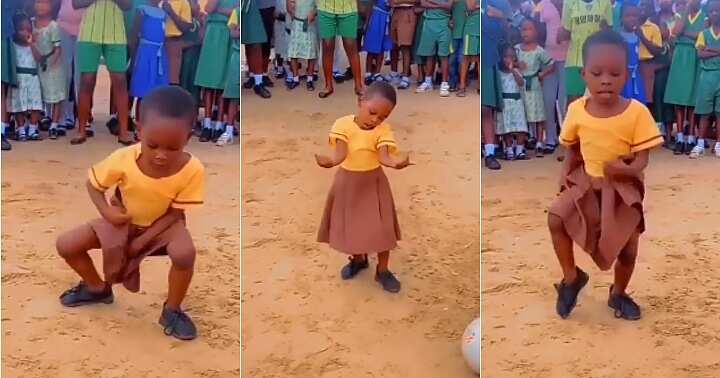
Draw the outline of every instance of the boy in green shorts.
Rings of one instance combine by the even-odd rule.
[[[463,60],[461,64],[460,80],[457,97],[465,97],[469,64],[475,62],[478,68],[480,65],[480,0],[466,0],[467,9],[468,15],[466,21],[464,30],[463,53]]]
[[[583,64],[582,55],[582,46],[588,37],[598,31],[613,26],[613,7],[609,0],[569,0],[564,2],[562,20],[561,38],[570,42],[565,65],[568,103],[584,95],[586,87],[580,73]]]
[[[708,133],[711,118],[713,111],[718,119],[720,119],[720,1],[714,0],[707,4],[711,26],[699,33],[696,42],[700,64],[700,75],[697,84],[697,93],[695,109],[695,114],[700,116],[700,137],[690,153],[690,158],[696,159],[704,154],[705,146],[705,137]],[[718,127],[718,134],[714,148],[714,154],[720,158],[720,127]]]
[[[325,89],[319,93],[319,98],[326,98],[334,92],[333,81],[333,62],[336,37],[340,36],[343,41],[343,45],[351,67],[355,84],[355,91],[357,95],[361,95],[363,88],[362,77],[357,41],[359,20],[357,4],[357,0],[317,0],[319,36],[322,40],[322,63],[325,80]]]
[[[90,110],[100,59],[104,58],[105,65],[110,73],[112,94],[118,114],[120,125],[118,140],[119,144],[128,145],[134,143],[128,132],[128,93],[125,73],[128,65],[127,50],[127,41],[123,12],[131,9],[133,5],[132,0],[73,0],[74,9],[81,9],[86,8],[80,27],[78,38],[78,65],[81,72],[78,117],[78,135],[70,141],[74,145],[85,143],[86,139],[85,128],[90,114]]]
[[[434,70],[436,61],[436,56],[440,58],[442,73],[442,82],[440,88],[440,96],[445,97],[449,96],[449,57],[452,52],[452,32],[450,26],[451,12],[453,5],[452,0],[421,0],[421,6],[426,9],[423,16],[424,20],[423,28],[419,37],[420,41],[418,47],[418,55],[426,58],[425,75],[425,80],[416,90],[417,94],[432,91],[433,87],[431,74]]]

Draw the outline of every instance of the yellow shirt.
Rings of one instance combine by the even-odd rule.
[[[341,167],[350,171],[370,171],[380,167],[378,152],[381,146],[388,146],[392,154],[398,149],[390,127],[387,123],[382,123],[373,129],[369,130],[361,129],[354,121],[354,114],[337,119],[329,134],[329,141],[331,146],[335,147],[337,140],[343,140],[348,146],[348,154]]]
[[[182,21],[189,23],[191,22],[191,8],[189,2],[186,0],[167,0],[171,7],[174,11],[179,17]],[[173,20],[168,17],[166,24],[165,36],[170,37],[175,37],[182,36],[182,33]]]
[[[564,145],[569,146],[579,142],[581,153],[587,174],[594,177],[603,177],[605,164],[626,155],[655,147],[663,143],[663,139],[649,110],[640,102],[633,99],[627,109],[620,114],[609,118],[598,118],[591,115],[585,109],[587,97],[575,101],[570,105],[561,131],[560,142]]]
[[[133,224],[143,227],[147,227],[167,212],[170,207],[183,210],[202,205],[204,196],[204,166],[194,155],[179,172],[169,177],[153,178],[145,175],[139,168],[136,161],[141,152],[140,143],[132,146],[118,149],[102,161],[92,166],[89,171],[89,179],[92,186],[101,191],[106,191],[117,185],[122,195],[122,200],[127,212],[131,216]]]
[[[698,35],[695,45],[697,49],[703,49],[706,47],[707,43],[705,40],[704,32],[700,32]],[[717,40],[718,39],[720,39],[720,35],[716,35],[713,28],[709,27],[710,31],[713,38]]]
[[[646,39],[658,46],[662,46],[662,36],[660,28],[649,20],[647,20],[641,27],[642,32]],[[642,60],[652,59],[654,56],[647,48],[643,43],[640,43],[639,52],[639,59]]]
[[[234,8],[229,18],[227,23],[228,27],[232,29],[233,28],[239,25],[239,8]]]

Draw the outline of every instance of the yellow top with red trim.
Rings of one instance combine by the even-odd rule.
[[[385,121],[373,129],[367,130],[360,128],[354,120],[355,115],[349,115],[336,120],[329,134],[329,142],[332,147],[336,146],[337,140],[341,140],[348,144],[348,155],[341,165],[342,168],[351,171],[370,171],[376,169],[380,166],[378,155],[378,150],[383,146],[388,146],[392,154],[397,151],[397,145],[390,127]]]
[[[594,117],[587,112],[586,107],[587,97],[576,100],[570,105],[561,132],[560,141],[563,145],[570,146],[580,142],[580,149],[587,174],[594,177],[604,177],[604,168],[605,164],[618,159],[622,156],[652,148],[662,144],[663,139],[648,108],[636,100],[632,100],[626,110],[616,116],[605,118]]]
[[[204,168],[202,163],[193,155],[183,168],[174,175],[160,178],[153,178],[146,175],[138,168],[137,161],[141,153],[140,143],[132,146],[119,149],[100,162],[91,167],[88,174],[91,185],[98,190],[105,191],[117,186],[122,194],[122,202],[131,218],[133,224],[143,227],[147,227],[167,212],[170,207],[184,210],[202,205],[204,198]]]

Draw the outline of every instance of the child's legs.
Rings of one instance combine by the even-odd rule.
[[[675,108],[677,133],[681,134],[684,133],[685,108],[686,107],[682,106],[676,105]]]
[[[374,60],[375,55],[371,53],[367,53],[366,56],[366,74],[373,74],[374,72],[374,64],[375,58]]]
[[[58,253],[67,263],[82,279],[92,291],[101,291],[105,288],[105,283],[100,277],[87,251],[100,248],[100,243],[94,231],[90,225],[85,224],[74,229],[61,234],[56,241],[56,248]]]
[[[636,231],[630,238],[630,239],[619,255],[615,264],[614,271],[614,279],[613,294],[618,295],[622,295],[626,294],[626,290],[631,278],[635,265],[638,251],[639,239],[639,232]]]
[[[569,284],[575,281],[577,277],[577,272],[574,257],[572,240],[566,231],[562,219],[556,215],[552,214],[548,214],[548,225],[550,232],[555,253],[561,266],[563,273],[563,281]]]
[[[41,114],[40,111],[36,110],[32,110],[30,113],[30,124],[36,126],[37,126],[41,118]]]
[[[141,98],[137,98],[136,100],[135,117],[136,120],[139,124],[141,121],[141,106],[142,100]]]
[[[204,112],[205,118],[212,118],[213,109],[213,105],[215,101],[216,91],[210,88],[204,88],[203,98],[204,104]]]
[[[482,138],[485,144],[494,144],[495,140],[495,131],[494,108],[487,106],[481,106],[481,120],[482,134]]]
[[[400,48],[400,50],[402,54],[403,70],[403,75],[409,77],[411,74],[411,63],[412,65],[411,47],[409,46],[404,46]]]
[[[455,87],[459,84],[460,68],[461,63],[463,59],[463,48],[462,50],[463,39],[453,39],[452,44],[453,50],[450,56],[449,65],[449,71],[450,75],[449,79],[451,86]]]
[[[249,44],[245,45],[245,49],[248,67],[251,74],[258,75],[262,75],[264,72],[263,65],[262,44]]]
[[[323,73],[325,80],[325,92],[333,92],[333,64],[335,53],[335,37],[331,38],[322,40],[322,63]]]
[[[53,124],[56,124],[60,122],[62,116],[63,108],[63,103],[61,102],[59,103],[51,104],[52,112],[51,121],[52,119]]]
[[[78,137],[83,138],[85,137],[85,128],[89,118],[92,98],[96,83],[96,73],[88,73],[81,73],[81,83],[78,107]]]
[[[448,82],[449,80],[449,59],[446,55],[445,57],[440,57],[440,66],[441,66],[443,82]]]
[[[528,134],[520,132],[522,133],[515,133],[514,135],[518,146],[522,146],[524,147],[527,140],[527,135]]]
[[[378,253],[378,261],[377,272],[383,272],[388,271],[389,257],[389,251],[384,251],[386,252],[382,252]]]
[[[400,52],[398,47],[394,46],[392,50],[390,55],[391,61],[391,72],[398,72],[399,62],[399,58]]]
[[[218,112],[218,117],[217,121],[223,121],[223,117],[225,114],[225,101],[221,91],[216,91],[216,100],[215,105],[217,106]]]
[[[434,72],[436,63],[435,60],[435,56],[428,56],[426,57],[425,68],[425,75],[428,76],[432,76],[433,72]]]
[[[510,133],[503,135],[502,138],[504,142],[505,146],[505,148],[512,147],[514,142],[514,135],[511,133]]]
[[[711,114],[702,114],[704,115],[699,115],[700,119],[699,124],[699,138],[701,139],[705,138],[708,134],[710,126],[710,120]]]
[[[291,64],[292,72],[294,77],[299,77],[299,62],[298,58],[292,58],[291,60]]]
[[[459,87],[459,89],[463,89],[462,90],[466,89],[467,83],[468,70],[470,62],[469,57],[464,55],[460,64]]]
[[[114,97],[115,109],[117,111],[119,124],[120,124],[119,139],[123,140],[127,140],[129,139],[127,135],[128,131],[129,111],[129,103],[126,78],[124,72],[112,72],[111,70],[110,75],[112,87],[112,93]]]
[[[687,119],[689,123],[689,134],[692,135],[697,135],[697,127],[694,110],[694,107],[687,107],[688,115],[687,114]]]
[[[535,123],[536,131],[536,137],[538,141],[539,142],[543,142],[545,139],[545,124],[544,120],[539,122]]]
[[[363,89],[362,77],[359,54],[358,52],[357,39],[353,38],[343,37],[343,46],[347,56],[354,76],[355,86],[356,91]],[[382,65],[378,65],[378,70],[380,66]]]
[[[23,112],[19,112],[21,113],[16,113],[14,114],[15,118],[15,125],[16,129],[23,128],[25,125],[25,113]]]
[[[307,61],[306,74],[308,77],[310,81],[315,72],[316,60],[317,59],[308,59]]]
[[[9,114],[7,111],[7,97],[9,91],[9,87],[6,83],[2,83],[1,89],[2,93],[2,100],[0,104],[1,117],[3,117],[1,119],[3,123],[8,123],[9,121]],[[4,133],[4,130],[1,131]]]
[[[236,122],[237,115],[239,110],[239,100],[237,99],[230,99],[232,100],[228,100],[228,113],[227,124],[230,125],[235,126]]]
[[[196,251],[189,233],[184,227],[177,227],[178,231],[173,236],[173,240],[168,244],[166,249],[172,264],[169,272],[168,279],[169,286],[166,307],[173,309],[179,309],[189,287],[193,274]]]

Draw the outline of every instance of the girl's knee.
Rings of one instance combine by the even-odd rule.
[[[554,214],[550,213],[548,215],[548,226],[551,232],[564,232],[564,226],[562,218]]]
[[[196,248],[191,244],[186,245],[178,246],[172,246],[168,253],[170,257],[172,264],[176,267],[183,270],[193,268],[196,254]]]
[[[61,234],[56,241],[56,248],[58,255],[65,259],[72,257],[77,254],[76,241],[73,233],[69,231]]]

